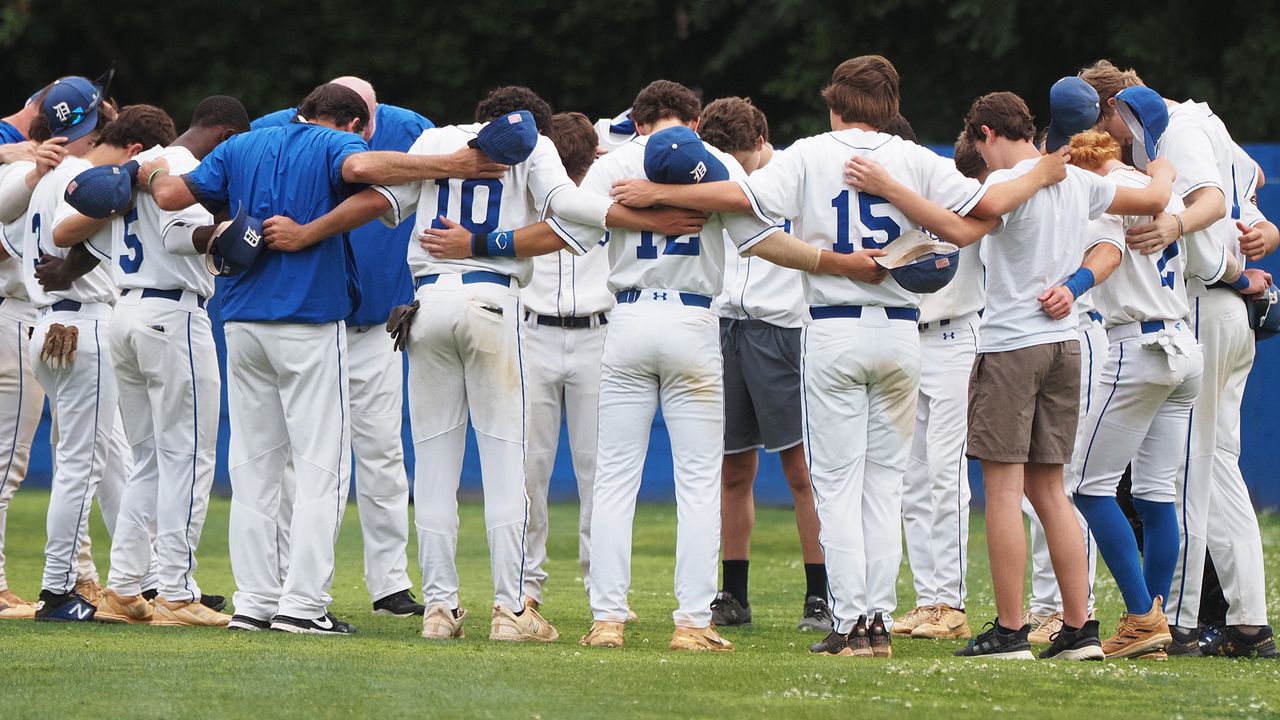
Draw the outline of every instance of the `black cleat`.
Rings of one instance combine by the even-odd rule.
[[[88,622],[93,620],[96,613],[96,607],[75,591],[63,594],[58,594],[42,589],[37,600],[34,618],[35,622]]]
[[[994,621],[984,626],[989,628],[970,641],[966,646],[955,651],[954,655],[958,657],[977,657],[981,658],[1033,660],[1034,656],[1027,638],[1030,631],[1030,625],[1022,625],[1018,630],[1006,631],[998,625],[998,621]]]
[[[271,629],[271,622],[267,620],[261,620],[247,615],[239,614],[234,614],[226,627],[230,630],[253,631],[263,631]]]
[[[868,628],[869,644],[874,657],[887,659],[892,657],[891,636],[884,623],[882,613],[876,612]]]
[[[381,598],[373,603],[373,615],[407,617],[424,617],[426,608],[421,604],[417,603],[410,591],[406,589]]]
[[[1169,627],[1172,639],[1170,644],[1164,649],[1168,657],[1198,657],[1203,655],[1200,639],[1200,629],[1185,631],[1171,624]]]
[[[712,602],[710,606],[712,613],[712,624],[718,627],[741,626],[750,626],[752,621],[750,605],[744,606],[730,593],[721,591]]]
[[[816,596],[810,596],[806,599],[802,619],[796,628],[802,632],[814,631],[832,633],[834,625],[832,614],[826,599]]]
[[[200,598],[199,603],[219,613],[226,608],[227,601],[225,596],[217,595],[212,595],[202,594]]]
[[[299,618],[281,615],[275,615],[270,624],[270,629],[298,634],[325,635],[341,636],[354,634],[356,630],[352,625],[336,618],[332,613],[327,612],[324,616],[317,618]]]
[[[822,640],[810,646],[810,653],[819,655],[842,656],[848,657],[853,655],[853,651],[849,646],[848,637],[833,630]]]
[[[1070,631],[1065,628],[1052,635],[1050,647],[1039,653],[1039,659],[1044,660],[1054,659],[1065,660],[1103,660],[1105,656],[1099,637],[1099,623],[1095,620],[1089,620],[1078,630]]]
[[[1280,654],[1276,649],[1272,628],[1266,624],[1254,633],[1246,633],[1233,626],[1227,625],[1219,635],[1201,647],[1202,653],[1207,656],[1243,658],[1277,658]]]
[[[847,636],[847,641],[853,656],[860,657],[873,657],[875,654],[871,646],[871,640],[867,623],[867,619],[865,615],[860,615],[853,630]]]
[[[151,589],[146,589],[141,592],[141,596],[146,600],[150,602],[155,600],[159,593],[158,589],[153,588]]]

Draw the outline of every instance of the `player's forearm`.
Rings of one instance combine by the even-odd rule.
[[[720,181],[703,184],[679,185],[657,185],[657,204],[707,212],[728,212],[748,214],[754,211],[744,190],[734,181]]]
[[[1104,282],[1118,267],[1122,260],[1122,253],[1120,249],[1108,242],[1102,242],[1093,246],[1086,254],[1081,267],[1089,269],[1093,274],[1095,281],[1095,285]]]
[[[1044,176],[1031,171],[1013,179],[990,186],[979,201],[968,214],[974,218],[997,219],[1019,207],[1028,200],[1037,192],[1050,184]]]
[[[390,201],[381,193],[373,189],[366,189],[349,197],[329,212],[302,226],[306,243],[303,247],[312,245],[324,239],[348,232],[364,225],[378,218],[390,209]]]
[[[81,243],[108,222],[111,218],[101,219],[93,219],[77,213],[66,217],[55,226],[53,234],[54,245],[60,248],[69,248]]]
[[[1184,199],[1186,208],[1178,214],[1182,221],[1183,233],[1189,233],[1204,229],[1226,216],[1227,209],[1225,195],[1218,187],[1202,187],[1187,195]]]
[[[14,221],[24,214],[28,206],[35,184],[39,178],[37,170],[33,169],[26,174],[14,177],[14,173],[10,173],[0,185],[0,223],[9,223]],[[34,176],[34,181],[29,181],[29,176]]]
[[[894,181],[884,189],[883,197],[915,224],[925,228],[940,238],[961,247],[968,246],[978,240],[995,226],[995,221],[962,216],[931,201],[901,183]]]
[[[543,221],[514,231],[514,252],[517,257],[532,257],[554,253],[568,248],[567,244],[551,227],[547,222]]]
[[[1151,184],[1143,188],[1136,188],[1121,186],[1116,188],[1115,195],[1107,211],[1112,214],[1135,216],[1154,216],[1164,211],[1168,204],[1172,189],[1171,183],[1166,177],[1152,178]],[[1191,231],[1186,226],[1186,219],[1184,215],[1183,220],[1184,232]]]
[[[63,262],[61,275],[64,281],[69,283],[85,275],[99,265],[100,260],[82,243],[71,248]]]
[[[342,168],[343,179],[348,183],[361,184],[397,185],[431,179],[452,178],[465,178],[477,176],[475,164],[466,162],[464,153],[437,155],[421,155],[390,151],[369,151],[352,154],[344,160]]]
[[[751,247],[746,254],[751,256],[758,257],[780,266],[811,273],[816,272],[833,273],[829,259],[824,269],[824,255],[831,254],[811,246],[781,230],[777,230]]]
[[[162,236],[162,242],[165,250],[173,254],[183,256],[191,256],[204,254],[212,237],[215,226],[211,225],[199,225],[182,221],[172,221],[166,227]]]
[[[139,184],[139,188],[150,192],[159,207],[166,211],[177,211],[193,205],[198,201],[183,178],[165,174],[159,174],[150,180],[149,189]]]

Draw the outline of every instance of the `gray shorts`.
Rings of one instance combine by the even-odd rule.
[[[762,447],[770,452],[777,452],[799,444],[802,440],[800,356],[801,352],[801,329],[779,327],[760,320],[737,320],[720,318],[721,346],[724,364],[725,454],[732,454]]]

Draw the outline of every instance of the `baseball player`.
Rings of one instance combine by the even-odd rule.
[[[373,603],[374,615],[421,616],[426,609],[411,596],[412,583],[407,573],[408,509],[409,490],[400,431],[403,420],[403,363],[382,326],[394,307],[410,301],[413,290],[407,263],[401,261],[401,250],[407,246],[413,224],[411,215],[393,229],[375,221],[350,231],[351,245],[362,293],[362,301],[346,321],[352,443],[355,459],[356,494],[364,546],[365,583]],[[431,121],[413,111],[378,101],[372,85],[359,77],[343,76],[331,82],[357,91],[368,107],[370,121],[361,133],[372,150],[406,152],[423,131],[434,126]],[[298,113],[291,107],[254,120],[253,129],[290,124]]]

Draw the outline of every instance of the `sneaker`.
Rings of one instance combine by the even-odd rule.
[[[148,624],[152,621],[153,611],[152,604],[141,595],[121,595],[111,588],[107,588],[97,604],[97,610],[94,619],[100,622],[111,623],[138,624]]]
[[[221,612],[226,608],[227,600],[225,596],[219,595],[206,595],[202,594],[199,603],[216,612]]]
[[[181,601],[170,601],[158,596],[153,602],[153,616],[150,624],[161,626],[218,627],[227,627],[232,617],[218,612],[199,602]]]
[[[810,654],[849,657],[853,656],[853,651],[849,644],[849,638],[833,630],[822,640],[810,646]]]
[[[1095,620],[1089,620],[1080,628],[1073,631],[1065,628],[1054,634],[1051,646],[1038,654],[1040,660],[1056,659],[1065,660],[1103,660],[1105,656],[1099,637],[1099,623]]]
[[[1148,612],[1143,614],[1123,613],[1114,634],[1103,643],[1103,649],[1108,659],[1133,658],[1164,650],[1173,641],[1163,610],[1163,597],[1156,596]]]
[[[35,622],[83,622],[92,621],[96,612],[96,607],[82,596],[75,592],[63,594],[56,594],[46,590],[41,590],[33,615]]]
[[[882,613],[876,612],[867,630],[870,648],[874,657],[888,659],[892,657],[891,636],[885,626]]]
[[[1198,628],[1199,637],[1198,642],[1201,647],[1212,642],[1216,638],[1221,635],[1225,629],[1225,625],[1214,623],[1206,625],[1201,624]],[[1177,641],[1177,633],[1174,633],[1174,640]],[[1173,625],[1170,631],[1174,630]]]
[[[444,639],[461,638],[465,637],[464,622],[467,613],[465,609],[459,609],[455,616],[455,611],[443,603],[433,603],[424,613],[421,633],[421,637],[428,639]]]
[[[833,629],[833,616],[826,600],[817,596],[809,596],[806,600],[804,607],[802,618],[797,628],[800,632],[816,631],[830,633]]]
[[[731,593],[720,591],[712,602],[710,608],[712,613],[711,624],[719,627],[734,626],[751,626],[752,616],[750,606],[741,604]]]
[[[490,640],[522,642],[555,642],[559,636],[557,630],[542,617],[536,609],[526,608],[518,616],[505,606],[497,605],[494,609],[491,623]]]
[[[914,628],[926,621],[932,614],[936,606],[932,605],[922,605],[914,608],[899,618],[895,620],[892,630],[892,634],[902,636],[911,637]]]
[[[588,633],[581,638],[580,645],[593,647],[622,648],[624,641],[624,623],[620,623],[604,621],[594,621]]]
[[[380,616],[408,617],[423,616],[426,609],[422,604],[417,603],[411,592],[406,589],[386,596],[373,602],[373,614]]]
[[[270,624],[270,629],[298,634],[341,636],[354,634],[357,630],[347,622],[337,619],[331,612],[326,612],[323,616],[316,618],[302,618],[280,615],[275,615]]]
[[[1219,635],[1201,648],[1204,655],[1212,656],[1248,658],[1276,658],[1278,654],[1272,629],[1269,625],[1264,625],[1257,632],[1250,634],[1239,630],[1237,626],[1227,625]]]
[[[101,598],[104,590],[97,580],[78,580],[75,585],[75,593],[79,595],[86,601],[96,606]]]
[[[912,638],[942,639],[969,639],[972,634],[964,611],[945,604],[935,605],[933,612],[922,622],[909,632]]]
[[[1169,626],[1171,637],[1171,641],[1165,650],[1168,656],[1191,657],[1198,657],[1202,656],[1201,632],[1199,628],[1192,630],[1183,630],[1175,626]]]
[[[6,589],[0,592],[0,619],[33,619],[35,614],[35,604],[22,599]]]
[[[261,620],[247,615],[239,614],[233,614],[226,626],[229,630],[251,631],[263,631],[271,629],[271,621],[267,620]]]
[[[671,650],[722,652],[731,652],[734,648],[732,643],[718,634],[714,625],[704,628],[692,628],[676,626],[669,646]]]
[[[1051,644],[1054,635],[1063,629],[1063,617],[1061,612],[1056,612],[1046,615],[1039,615],[1027,610],[1023,616],[1023,623],[1030,626],[1031,630],[1028,636],[1028,642],[1035,644]]]
[[[984,627],[989,628],[970,641],[966,646],[955,651],[954,655],[958,657],[976,657],[998,659],[1034,660],[1028,637],[1030,626],[1025,624],[1017,630],[1010,632],[1002,631],[997,621],[993,621]]]
[[[847,636],[847,641],[850,651],[850,655],[856,657],[874,657],[875,653],[871,646],[871,640],[868,629],[866,615],[861,615],[858,619],[853,630]]]

